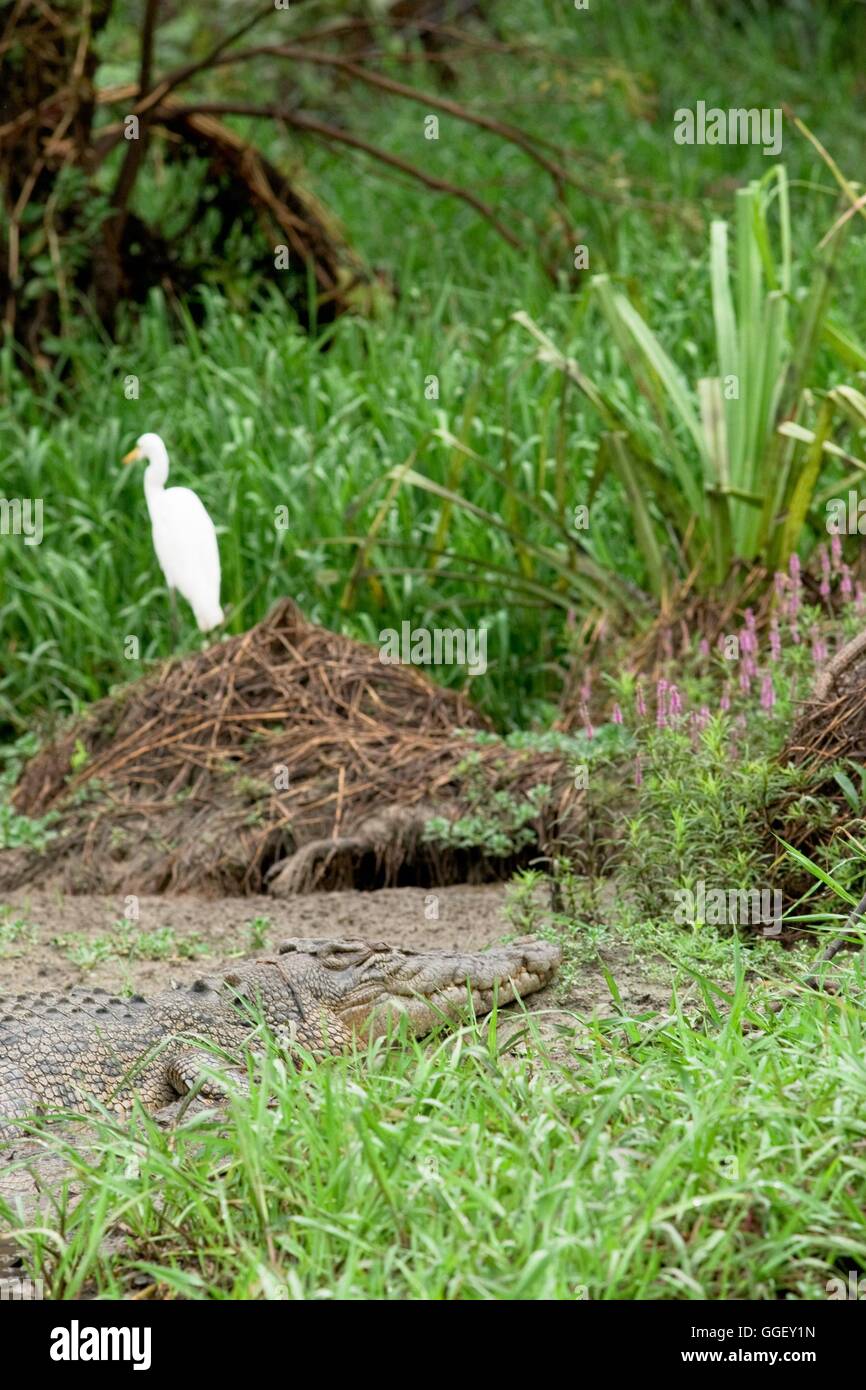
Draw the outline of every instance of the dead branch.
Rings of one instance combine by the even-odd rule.
[[[207,103],[203,102],[174,108],[179,114],[194,115],[236,115],[272,119],[301,130],[318,135],[329,141],[355,148],[419,181],[432,190],[447,194],[463,201],[489,222],[504,240],[520,251],[530,255],[530,247],[499,219],[493,209],[470,190],[429,174],[409,161],[390,153],[347,131],[296,112],[273,107],[259,107],[242,103],[219,102]],[[553,268],[547,267],[549,274],[554,277]]]
[[[579,826],[583,804],[566,757],[472,738],[488,727],[461,693],[440,689],[413,666],[382,664],[378,649],[307,623],[291,601],[283,601],[251,631],[178,659],[117,697],[103,701],[28,765],[15,793],[15,807],[31,815],[58,810],[60,834],[44,858],[0,858],[0,885],[22,872],[26,881],[61,881],[69,891],[112,890],[121,881],[127,891],[261,891],[268,882],[281,891],[305,891],[347,880],[396,882],[404,870],[441,882],[468,871],[495,876],[496,864],[483,869],[483,855],[438,848],[424,840],[424,826],[430,816],[467,814],[466,759],[471,754],[475,777],[492,792],[505,787],[518,799],[540,783],[550,787],[549,804],[539,813],[538,844]],[[89,752],[86,767],[73,773],[69,761],[79,739]]]

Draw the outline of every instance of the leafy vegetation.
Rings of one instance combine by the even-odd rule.
[[[76,935],[62,935],[55,938],[52,944],[62,951],[73,964],[86,971],[107,960],[116,959],[120,961],[190,959],[209,953],[208,945],[197,935],[179,935],[171,925],[165,925],[157,928],[143,927],[136,921],[122,917],[109,932],[85,940]]]
[[[25,918],[15,915],[9,907],[0,907],[0,959],[21,954],[35,938],[35,929]]]
[[[181,300],[156,288],[111,340],[77,302],[50,373],[5,342],[0,352],[0,443],[4,495],[44,501],[42,544],[0,530],[0,848],[50,849],[53,821],[18,816],[7,798],[25,760],[61,720],[178,651],[139,485],[117,462],[145,428],[166,436],[174,482],[195,486],[218,524],[228,631],[239,634],[289,593],[311,619],[374,643],[388,626],[487,628],[489,661],[470,689],[497,731],[467,737],[468,816],[427,825],[436,843],[506,858],[528,847],[548,786],[491,796],[475,770],[487,744],[566,756],[585,793],[586,833],[573,856],[520,871],[509,888],[508,929],[554,936],[565,952],[557,993],[535,1010],[472,1021],[456,1035],[294,1065],[272,1038],[225,1116],[185,1109],[173,1128],[95,1118],[32,1126],[41,1146],[62,1156],[68,1175],[36,1217],[0,1202],[2,1231],[53,1298],[825,1299],[828,1279],[865,1261],[863,953],[815,959],[860,897],[866,875],[866,773],[850,758],[816,778],[780,757],[829,645],[864,627],[859,533],[827,537],[826,504],[862,487],[866,419],[862,193],[846,176],[861,165],[866,125],[851,14],[791,3],[751,8],[664,0],[578,12],[561,0],[498,0],[498,40],[458,73],[460,101],[491,114],[526,119],[545,148],[577,150],[578,182],[554,208],[547,176],[483,130],[441,115],[440,139],[423,143],[417,102],[389,107],[388,151],[497,205],[504,192],[521,231],[549,207],[550,233],[528,255],[497,235],[467,204],[405,180],[398,165],[373,178],[362,142],[384,143],[382,107],[328,87],[340,124],[360,142],[340,158],[276,121],[263,139],[275,164],[302,172],[331,207],[345,210],[360,254],[398,288],[369,315],[301,326],[262,260],[240,236],[222,247],[205,284]],[[724,106],[745,92],[786,105],[785,152],[775,165],[755,147],[675,145],[672,114],[691,93]],[[192,960],[210,948],[204,939],[125,920],[87,940],[63,932],[53,943],[79,971],[144,961]],[[786,950],[769,934],[675,918],[675,895],[706,886],[742,893],[790,882],[785,899]],[[703,602],[675,612],[689,654],[654,680],[637,676],[618,645],[687,589]],[[150,170],[137,183],[139,205],[177,236],[209,174],[205,160]],[[118,10],[108,29],[97,84],[137,81],[138,43]],[[192,4],[169,17],[159,37],[172,64],[195,61],[211,43]],[[0,907],[0,958],[17,958],[34,940],[30,908]],[[384,58],[382,71],[423,91],[436,85],[418,45]],[[39,293],[63,288],[36,223],[24,230]],[[236,937],[237,953],[264,948],[278,921],[256,915]],[[74,273],[106,213],[107,175],[68,269]],[[191,257],[206,263],[216,227],[210,215],[189,229]],[[563,227],[589,255],[585,271],[567,250],[552,285],[542,263],[562,252]],[[560,728],[562,690],[578,691],[575,733]],[[593,689],[582,660],[590,642],[604,651]],[[707,641],[700,621],[722,610],[724,631]],[[749,572],[755,612],[731,597]],[[250,65],[231,74],[232,90],[247,96]],[[470,687],[466,672],[449,666],[436,679]],[[201,641],[186,614],[180,650]],[[231,6],[219,0],[211,18],[217,35]],[[832,970],[835,993],[812,985]]]
[[[789,1004],[775,1017],[749,998],[744,953],[735,948],[730,983],[721,987],[697,976],[697,1010],[684,1003],[678,987],[662,1013],[619,1012],[582,1022],[569,1066],[546,1056],[528,1019],[532,1068],[503,1020],[464,1029],[456,1039],[384,1051],[378,1042],[357,1058],[327,1060],[296,1070],[270,1049],[251,1095],[233,1102],[229,1124],[199,1114],[168,1132],[146,1118],[134,1129],[96,1120],[96,1143],[53,1140],[88,1199],[73,1201],[68,1183],[55,1196],[54,1210],[32,1225],[6,1206],[2,1219],[24,1247],[26,1268],[41,1273],[50,1298],[130,1293],[193,1298],[640,1299],[827,1298],[827,1281],[866,1254],[859,1197],[866,1188],[858,1111],[866,1101],[862,1017],[850,1003],[818,996]],[[849,983],[862,998],[862,970]],[[122,1225],[124,1240],[104,1239]],[[840,1111],[840,1087],[851,1101]]]
[[[754,555],[766,517],[743,497],[705,493],[701,459],[708,452],[694,382],[739,369],[742,407],[761,421],[748,437],[766,440],[769,402],[791,346],[822,280],[817,246],[834,217],[838,193],[820,156],[795,126],[786,126],[783,176],[762,181],[767,160],[750,147],[706,146],[699,153],[672,145],[672,116],[685,91],[760,90],[772,70],[774,99],[786,100],[830,148],[841,169],[856,169],[862,135],[850,70],[833,62],[804,81],[802,36],[791,13],[768,16],[748,36],[703,6],[700,25],[686,25],[672,2],[591,23],[553,0],[536,10],[529,32],[524,8],[499,0],[500,21],[527,49],[518,63],[482,60],[461,84],[462,100],[526,113],[540,136],[587,153],[587,176],[615,174],[620,202],[572,194],[590,254],[589,275],[564,264],[562,287],[552,292],[536,263],[494,238],[469,209],[405,183],[360,176],[354,162],[311,147],[308,169],[334,207],[352,207],[353,234],[371,263],[385,256],[402,297],[375,320],[347,319],[309,336],[289,322],[282,297],[262,291],[251,301],[238,280],[179,309],[156,294],[112,347],[90,328],[63,336],[58,374],[34,388],[9,351],[0,356],[0,442],[6,495],[44,499],[44,543],[2,534],[0,717],[9,732],[96,698],[173,649],[169,618],[139,487],[117,462],[142,429],[159,427],[167,438],[175,481],[195,485],[218,522],[231,631],[242,631],[287,592],[315,619],[370,640],[411,613],[417,626],[488,627],[491,659],[471,689],[500,723],[515,726],[546,715],[574,640],[570,614],[621,601],[630,615],[650,614],[652,589],[687,564],[673,549],[659,572],[647,559],[674,526],[682,550],[689,474],[700,492],[699,527],[686,549],[695,557],[708,539],[730,555]],[[858,307],[864,296],[859,218],[834,240],[836,291],[831,340],[809,331],[811,369],[801,385],[821,390],[837,386],[840,344],[850,344],[842,380],[857,371]],[[670,393],[644,355],[636,378],[613,347],[604,301],[652,327],[652,340],[687,381],[688,412],[700,418],[695,439],[671,411]],[[438,171],[495,195],[512,170],[508,155],[456,122],[434,144]],[[532,358],[517,312],[528,314],[616,407],[615,432],[585,396]],[[707,226],[733,219],[739,363],[717,333],[712,304],[724,305],[725,254],[720,229],[707,253]],[[751,454],[730,401],[731,485],[766,499],[774,465],[760,450]],[[404,102],[392,111],[387,134],[394,153],[417,156],[418,112]],[[632,473],[649,448],[671,478],[634,474],[648,522],[614,466],[618,433]],[[104,78],[124,82],[136,73],[136,39],[118,24]],[[530,209],[549,197],[546,175],[527,169],[518,196]],[[781,438],[792,459],[784,489],[808,472],[808,442]],[[559,54],[556,79],[574,99],[538,103],[552,66],[542,50]],[[176,170],[154,194],[167,217],[182,192]],[[352,106],[351,118],[378,140],[377,116]],[[837,413],[832,433],[844,449],[854,422]],[[762,244],[740,265],[753,214]],[[770,352],[765,386],[745,362]],[[592,500],[589,530],[574,528],[575,508]],[[187,50],[171,28],[165,39],[182,63]],[[731,515],[731,538],[715,523],[720,504]],[[269,152],[279,161],[288,151],[276,129]],[[140,382],[138,400],[124,394],[130,373]],[[447,667],[438,678],[464,682],[465,672]],[[814,517],[806,517],[801,545],[810,547]],[[824,428],[808,408],[801,429]],[[584,282],[608,274],[605,293]]]
[[[36,819],[17,813],[10,803],[9,796],[25,761],[37,749],[38,741],[32,734],[26,734],[7,745],[0,744],[0,849],[14,849],[23,848],[37,850],[45,849],[54,833],[51,828],[56,818],[50,814]]]
[[[533,823],[537,822],[550,792],[550,787],[542,782],[532,786],[521,801],[505,788],[491,793],[487,779],[472,776],[478,764],[477,760],[467,759],[456,769],[466,788],[467,812],[457,818],[433,817],[426,822],[423,834],[424,840],[445,848],[478,848],[486,855],[493,857],[507,857],[520,851],[536,839]]]
[[[839,251],[838,235],[816,257],[809,291],[799,298],[792,283],[792,234],[787,173],[779,164],[762,179],[736,191],[736,285],[732,290],[727,221],[712,221],[708,267],[718,375],[699,378],[694,389],[640,313],[605,274],[592,283],[603,316],[636,388],[622,401],[585,376],[574,361],[560,353],[525,313],[515,316],[540,344],[539,358],[562,370],[596,409],[605,425],[590,493],[591,502],[608,471],[616,477],[628,499],[637,544],[645,562],[645,581],[659,599],[669,600],[675,584],[695,569],[705,589],[723,585],[738,562],[784,568],[798,544],[811,508],[829,430],[829,410],[823,411],[818,435],[805,431],[809,450],[797,447],[802,435],[779,435],[777,421],[802,408],[822,336],[833,338],[829,312],[834,261]],[[636,406],[640,400],[649,403],[652,421]],[[771,248],[774,231],[781,246],[776,255]],[[771,222],[772,207],[777,206],[777,228]]]
[[[637,793],[637,812],[626,821],[627,850],[623,858],[623,875],[642,910],[659,917],[672,915],[679,890],[694,891],[700,881],[737,890],[769,886],[777,877],[777,862],[783,855],[769,827],[784,805],[792,824],[807,816],[811,827],[832,823],[833,808],[810,794],[810,779],[799,769],[780,767],[773,756],[749,754],[747,736],[739,737],[722,715],[711,720],[695,739],[681,729],[653,730],[642,745],[642,781]]]

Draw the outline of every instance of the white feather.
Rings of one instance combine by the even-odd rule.
[[[185,487],[165,488],[169,467],[168,454],[159,435],[147,433],[138,440],[137,448],[149,462],[144,479],[145,496],[151,521],[154,549],[169,588],[177,590],[191,606],[200,630],[205,632],[222,623],[224,617],[220,602],[221,571],[216,531],[210,516],[196,493]]]

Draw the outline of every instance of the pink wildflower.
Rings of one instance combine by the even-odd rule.
[[[840,580],[840,592],[843,598],[847,602],[851,600],[853,589],[851,571],[850,567],[843,562],[840,568],[841,579]]]
[[[775,703],[775,692],[772,677],[768,672],[763,678],[761,687],[760,700],[761,709],[768,713],[772,709]]]
[[[668,686],[668,681],[661,679],[657,682],[656,691],[656,699],[657,711],[656,722],[658,728],[665,728],[667,724],[666,697]]]
[[[826,644],[819,632],[813,628],[812,631],[812,644],[811,651],[812,659],[815,665],[820,665],[826,661],[828,653]]]
[[[842,546],[839,534],[833,534],[831,538],[831,545],[830,549],[831,559],[831,573],[837,572],[840,567],[842,559]]]
[[[789,561],[790,581],[790,593],[788,607],[788,618],[793,623],[799,611],[800,601],[800,584],[801,568],[799,558],[794,552]]]

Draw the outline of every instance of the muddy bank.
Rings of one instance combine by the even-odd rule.
[[[364,892],[333,892],[278,901],[270,897],[251,898],[141,897],[136,922],[122,919],[129,903],[120,898],[20,891],[0,899],[0,996],[86,984],[115,991],[148,994],[220,969],[234,959],[273,947],[284,937],[360,937],[413,947],[478,949],[519,932],[505,915],[506,889],[493,886],[439,888],[435,893],[411,888]],[[596,961],[528,998],[546,1052],[556,1063],[575,1066],[586,1043],[583,1017],[615,1013],[600,961]],[[62,1160],[37,1141],[22,1141],[0,1156],[0,1198],[20,1212],[32,1212],[70,1176]],[[656,971],[650,979],[624,939],[605,948],[602,959],[616,979],[625,1009],[643,1015],[665,1011],[670,1001],[670,987]],[[9,1296],[21,1269],[14,1241],[6,1237],[0,1218],[0,1296]],[[499,1028],[524,1031],[519,1011],[504,1009]],[[179,1103],[160,1113],[159,1122],[172,1125]],[[516,1066],[531,1042],[520,1040],[511,1056]],[[69,1193],[74,1201],[78,1191],[73,1181]],[[85,1142],[79,1128],[75,1143]]]
[[[187,983],[235,958],[270,948],[286,937],[358,937],[418,948],[477,949],[519,932],[505,914],[506,890],[499,884],[436,889],[398,888],[374,892],[342,891],[277,900],[272,897],[219,898],[143,896],[136,900],[137,920],[125,920],[129,899],[20,890],[0,899],[0,994],[62,988],[84,983],[116,991],[154,992],[175,982]],[[648,979],[642,968],[632,962],[626,941],[604,952],[628,1008],[664,1007],[669,997],[668,985]],[[535,997],[535,1007],[555,1002],[581,1012],[610,1011],[610,995],[600,966],[593,963],[565,993],[557,985]]]
[[[528,850],[554,853],[582,840],[586,799],[572,766],[587,761],[586,741],[559,734],[520,743],[496,736],[465,695],[439,686],[412,665],[383,663],[379,649],[308,622],[291,600],[284,600],[250,631],[176,658],[74,718],[24,766],[11,798],[15,811],[41,823],[42,845],[0,853],[0,892],[30,886],[76,893],[180,893],[290,896],[309,892],[503,881]],[[483,815],[489,842],[449,834],[451,824]]]

